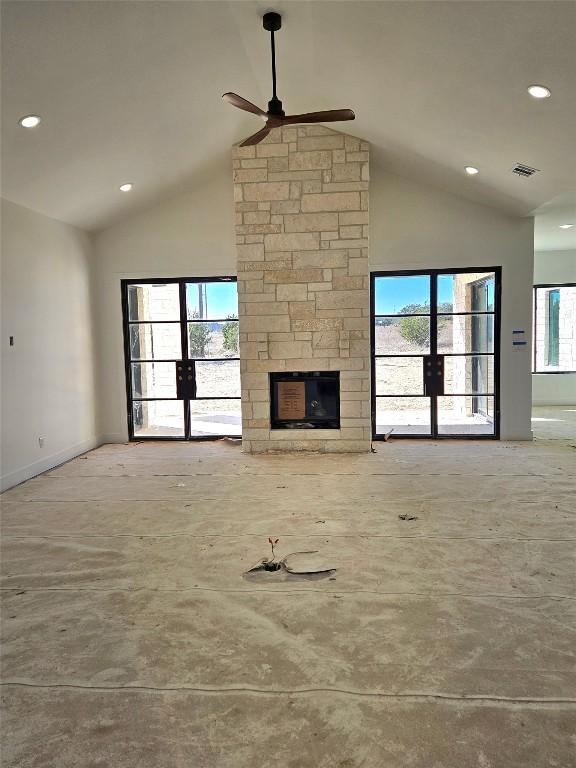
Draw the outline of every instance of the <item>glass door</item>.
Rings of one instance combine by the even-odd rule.
[[[189,417],[189,436],[194,438],[221,436],[241,436],[239,334],[237,285],[235,280],[203,282],[185,282],[185,296],[187,327],[187,359],[193,361],[195,389],[195,397],[188,401]]]
[[[122,281],[122,289],[129,438],[196,439],[241,435],[237,290],[235,278],[181,279]]]
[[[443,392],[437,396],[437,435],[457,437],[497,437],[496,400],[496,353],[495,334],[497,327],[496,317],[497,271],[454,272],[437,274],[437,353],[444,356],[444,383]]]
[[[407,436],[432,437],[432,407],[431,398],[425,394],[423,373],[425,356],[431,354],[431,276],[427,274],[373,274],[372,279],[372,294],[373,316],[372,324],[373,370],[372,380],[373,402],[373,431],[375,436],[383,436],[390,432]]]
[[[390,433],[400,437],[498,437],[497,380],[499,269],[386,273],[372,273],[372,397],[373,434],[376,440]]]

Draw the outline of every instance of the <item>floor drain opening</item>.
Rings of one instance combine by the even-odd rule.
[[[274,549],[279,540],[268,539],[272,549],[272,557],[262,559],[243,574],[244,578],[252,580],[266,574],[275,573],[280,575],[282,579],[291,578],[318,579],[333,577],[337,568],[327,567],[318,556],[318,550],[293,552],[277,560]]]

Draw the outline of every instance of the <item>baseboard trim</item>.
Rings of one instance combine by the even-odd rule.
[[[533,441],[534,437],[534,433],[531,429],[528,433],[514,433],[502,434],[500,438],[502,442],[511,442],[522,441],[527,442]]]
[[[7,490],[25,481],[37,476],[86,452],[96,448],[108,441],[105,436],[98,436],[87,440],[44,458],[12,472],[2,476],[0,480],[0,492]]]
[[[576,396],[571,398],[559,398],[552,400],[550,398],[544,399],[533,399],[532,402],[533,406],[538,407],[562,407],[569,406],[576,407]]]
[[[108,444],[127,443],[128,439],[126,435],[121,433],[108,433],[101,436],[101,444]]]

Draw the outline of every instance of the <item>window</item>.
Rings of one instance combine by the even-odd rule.
[[[562,285],[538,285],[534,287],[534,373],[563,373],[576,372],[576,284],[564,284]]]
[[[393,429],[395,437],[473,437],[498,438],[499,287],[500,269],[411,272],[372,272],[372,421],[374,439],[380,439]]]
[[[240,435],[241,429],[238,301],[235,277],[122,281],[129,435],[131,439],[163,438],[188,439]]]
[[[547,292],[547,321],[548,323],[546,337],[547,345],[546,357],[548,366],[558,366],[559,362],[559,329],[560,307],[560,292],[558,288]]]

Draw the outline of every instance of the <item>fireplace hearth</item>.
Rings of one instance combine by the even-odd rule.
[[[340,429],[340,408],[339,371],[315,371],[313,372],[292,372],[270,373],[270,396],[271,412],[270,416],[272,429]]]

